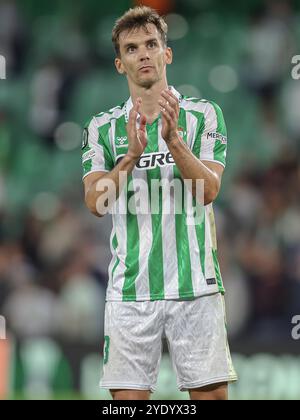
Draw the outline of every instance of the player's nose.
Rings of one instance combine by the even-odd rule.
[[[142,61],[149,60],[150,57],[148,49],[146,47],[142,47],[139,51],[139,60]]]

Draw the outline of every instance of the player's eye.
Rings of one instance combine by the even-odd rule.
[[[156,41],[152,41],[148,43],[148,47],[151,48],[153,48],[157,46],[157,45]]]
[[[136,47],[134,46],[130,46],[126,49],[128,50],[126,51],[130,53],[135,51]]]

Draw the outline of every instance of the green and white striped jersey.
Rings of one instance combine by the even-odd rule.
[[[202,207],[202,218],[194,224],[187,223],[187,213],[184,209],[181,215],[176,213],[174,203],[178,198],[173,190],[160,188],[158,192],[159,211],[154,214],[149,211],[148,214],[112,212],[113,228],[111,236],[111,246],[112,258],[109,268],[109,280],[106,297],[108,301],[139,301],[173,299],[187,299],[224,290],[217,255],[217,247],[214,216],[212,204]],[[179,128],[182,138],[195,156],[201,160],[216,162],[225,167],[227,145],[226,128],[221,109],[215,103],[190,97],[181,96],[172,86],[171,91],[178,97],[180,105]],[[111,171],[128,149],[126,126],[132,106],[132,101],[130,97],[126,103],[93,117],[85,128],[83,148],[83,176],[99,171]],[[152,197],[150,187],[152,180],[182,180],[178,169],[161,134],[161,118],[159,117],[151,125],[147,124],[148,143],[143,155],[128,179],[127,186],[120,195],[118,203],[127,203],[138,188],[139,181],[144,181],[149,186],[149,190],[144,190],[142,200],[150,209]],[[171,203],[171,211],[164,211],[168,202]],[[129,182],[134,187],[129,189]]]

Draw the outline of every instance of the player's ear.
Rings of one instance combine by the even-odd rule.
[[[115,57],[115,66],[119,74],[126,74],[125,70],[122,63],[121,59],[117,57],[116,59]]]
[[[166,65],[167,64],[171,64],[173,60],[173,53],[171,48],[170,47],[166,47],[165,52]]]

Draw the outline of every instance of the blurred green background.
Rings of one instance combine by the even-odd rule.
[[[84,207],[81,177],[81,138],[83,125],[91,116],[123,102],[128,96],[127,81],[115,72],[111,32],[115,20],[135,3],[127,0],[111,1],[80,0],[74,1],[0,0],[0,55],[6,59],[6,79],[0,81],[0,313],[6,320],[7,340],[0,340],[0,398],[111,398],[97,388],[102,362],[104,300],[110,254],[109,244],[110,218],[98,220]],[[160,9],[169,26],[169,44],[174,50],[174,62],[168,69],[168,81],[182,93],[215,101],[223,108],[229,136],[228,160],[221,193],[215,204],[220,262],[225,285],[230,342],[240,381],[230,388],[231,399],[300,399],[300,341],[293,339],[293,317],[300,314],[300,81],[292,78],[292,57],[300,53],[299,1],[259,0],[249,2],[209,0],[144,1]],[[152,398],[187,398],[187,394],[178,392],[168,353],[162,359],[158,388]]]

